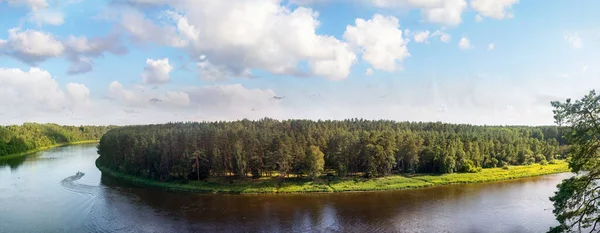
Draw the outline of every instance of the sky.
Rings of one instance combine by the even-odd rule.
[[[47,122],[72,125],[147,124],[183,121],[206,121],[271,118],[278,119],[340,119],[357,118],[403,121],[435,121],[484,125],[554,125],[550,101],[581,97],[600,84],[600,13],[600,0],[558,0],[536,1],[500,0],[158,0],[0,0],[0,124],[20,124],[24,122]]]

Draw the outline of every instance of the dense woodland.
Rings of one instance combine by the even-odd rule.
[[[101,136],[114,127],[110,126],[62,126],[54,124],[25,123],[22,125],[18,125],[0,126],[0,156],[19,153],[43,147],[59,144],[88,140],[98,140]]]
[[[561,128],[553,126],[536,127],[508,126],[480,126],[438,123],[418,123],[353,119],[344,121],[276,120],[266,118],[256,121],[245,120],[232,122],[172,123],[162,125],[130,126],[113,129],[102,137],[98,149],[100,156],[97,162],[101,166],[129,174],[156,180],[191,179],[203,179],[209,177],[233,177],[290,176],[318,176],[326,171],[330,175],[345,176],[349,175],[384,176],[393,173],[434,173],[477,172],[482,168],[538,163],[544,163],[565,155],[566,147]]]

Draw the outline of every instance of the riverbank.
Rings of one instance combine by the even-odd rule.
[[[98,140],[85,140],[83,141],[79,141],[67,143],[57,144],[49,146],[41,147],[36,149],[23,152],[19,153],[6,155],[0,156],[0,161],[5,160],[9,160],[22,157],[33,153],[53,148],[58,147],[71,145],[84,144],[97,143],[100,141]]]
[[[371,179],[355,177],[327,179],[323,178],[314,180],[289,178],[282,181],[278,178],[267,178],[254,179],[248,178],[239,180],[223,178],[212,178],[202,181],[192,181],[188,183],[162,182],[145,179],[121,173],[101,166],[96,161],[96,166],[105,174],[123,181],[137,185],[158,188],[175,191],[213,193],[253,194],[264,193],[286,193],[331,192],[376,191],[384,191],[421,188],[462,183],[475,183],[507,180],[566,172],[570,172],[567,162],[557,160],[555,164],[542,165],[538,164],[518,166],[509,166],[508,169],[498,168],[483,169],[480,173],[459,173],[438,175],[434,174],[396,175]]]

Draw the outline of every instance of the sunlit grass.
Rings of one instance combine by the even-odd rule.
[[[434,185],[423,181],[402,176],[398,175],[385,177],[369,179],[365,178],[343,179],[335,180],[329,183],[331,187],[335,192],[354,191],[367,191],[390,190],[407,189],[425,187]]]
[[[278,193],[293,193],[316,192],[330,192],[333,190],[327,185],[327,181],[319,179],[313,180],[292,179],[288,179],[283,182],[278,190]]]
[[[544,165],[538,164],[519,166],[509,166],[508,169],[498,168],[483,169],[480,173],[459,173],[440,175],[419,175],[412,178],[414,178],[438,185],[456,183],[473,183],[513,179],[527,177],[537,176],[556,173],[567,172],[569,171],[567,162],[563,161],[556,161],[556,163]]]
[[[443,185],[465,183],[473,183],[506,180],[565,172],[569,171],[567,161],[556,161],[556,163],[544,165],[538,164],[519,166],[509,166],[508,169],[496,168],[484,169],[478,173],[460,173],[437,175],[428,174],[398,175],[370,179],[355,177],[344,178],[328,181],[324,178],[311,180],[306,178],[288,178],[284,179],[268,177],[257,179],[246,178],[242,179],[224,178],[212,178],[202,181],[191,181],[187,183],[153,181],[113,171],[99,166],[102,172],[109,175],[138,185],[154,187],[176,191],[195,192],[251,194],[252,193],[293,193],[326,192],[371,191],[410,189]]]

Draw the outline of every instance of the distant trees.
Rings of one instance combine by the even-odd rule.
[[[54,124],[25,123],[21,125],[0,126],[0,156],[19,153],[47,146],[78,141],[89,140],[97,140],[110,129],[115,128],[114,126],[62,126]]]
[[[327,171],[338,176],[359,175],[370,177],[386,176],[392,173],[433,173],[478,172],[481,168],[498,167],[548,161],[565,156],[567,144],[562,138],[563,129],[555,126],[533,127],[481,126],[435,123],[418,123],[353,119],[341,121],[326,121],[292,120],[281,121],[265,118],[257,121],[246,120],[230,122],[172,123],[161,125],[133,126],[121,127],[110,131],[103,136],[98,148],[100,165],[126,173],[157,180],[183,179],[201,179],[220,176],[251,177],[271,176],[277,174],[282,178],[290,175],[316,177]]]

